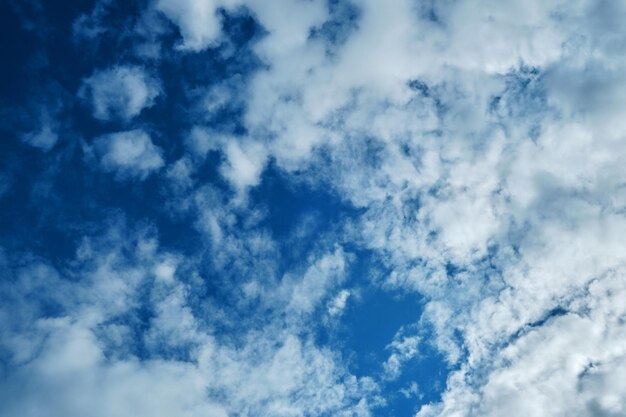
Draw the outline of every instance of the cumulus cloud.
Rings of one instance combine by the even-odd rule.
[[[199,51],[215,43],[219,40],[221,33],[221,22],[218,14],[219,8],[228,5],[231,1],[211,0],[160,0],[155,3],[154,7],[159,11],[163,13],[176,24],[178,25],[183,39],[179,46],[183,50]]]
[[[78,95],[89,102],[95,118],[102,121],[117,120],[127,121],[137,116],[146,108],[153,106],[157,97],[161,94],[160,82],[155,78],[147,73],[142,67],[129,65],[120,65],[97,71],[84,80]]]
[[[148,133],[142,130],[134,130],[114,133],[96,138],[93,143],[92,148],[99,159],[100,166],[105,171],[115,173],[117,178],[123,179],[129,177],[144,179],[150,174],[163,166],[164,162],[161,149],[153,143]]]

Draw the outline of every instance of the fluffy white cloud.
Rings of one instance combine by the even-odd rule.
[[[238,3],[237,0],[158,0],[154,5],[155,9],[163,13],[179,27],[183,39],[179,46],[183,50],[199,51],[211,46],[215,46],[218,42],[221,36],[222,28],[218,9],[232,7]]]
[[[79,91],[79,97],[89,101],[95,118],[103,121],[112,120],[118,120],[127,121],[139,115],[143,109],[151,107],[155,103],[155,99],[161,94],[160,82],[155,78],[147,73],[141,66],[121,65],[98,71],[89,77],[85,79]]]
[[[267,158],[265,148],[259,144],[253,142],[240,144],[233,140],[227,142],[223,150],[226,159],[225,163],[221,168],[221,172],[225,179],[239,192],[245,191],[249,187],[257,185],[260,181],[260,176],[265,164]]]
[[[161,149],[153,143],[148,133],[140,129],[115,133],[99,137],[95,139],[91,148],[96,154],[103,170],[115,173],[117,178],[122,179],[128,177],[135,177],[140,179],[144,179],[151,173],[161,168],[164,164]]]

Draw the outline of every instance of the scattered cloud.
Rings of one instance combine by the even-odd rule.
[[[332,317],[341,315],[346,306],[351,293],[346,289],[342,289],[328,304],[328,314]]]
[[[383,365],[385,377],[389,379],[396,379],[400,375],[402,366],[406,362],[416,357],[419,353],[419,346],[421,342],[420,337],[415,335],[411,336],[403,336],[401,331],[394,338],[391,344],[386,347],[392,352]]]
[[[96,138],[93,143],[92,148],[99,159],[100,166],[105,171],[115,173],[117,178],[122,179],[128,177],[133,177],[141,179],[145,179],[151,173],[161,168],[164,164],[161,149],[153,143],[148,133],[139,129],[134,130],[114,133]]]
[[[41,246],[55,247],[44,232],[42,243],[1,241],[0,265],[10,278],[2,286],[0,358],[8,364],[0,376],[0,415],[39,415],[43,406],[51,415],[214,415],[218,416],[385,415],[395,395],[411,403],[417,417],[532,416],[617,416],[626,413],[626,393],[620,384],[626,374],[623,310],[626,219],[624,90],[625,8],[621,1],[412,1],[224,0],[159,0],[138,11],[138,26],[119,35],[112,50],[128,49],[80,81],[79,98],[89,105],[96,120],[43,120],[16,139],[47,152],[63,137],[95,137],[79,163],[70,144],[64,154],[38,152],[8,160],[11,191],[29,188],[28,176],[14,166],[38,167],[54,159],[58,181],[49,181],[52,191],[76,177],[96,175],[84,166],[93,162],[118,180],[143,179],[163,169],[163,183],[145,205],[164,207],[146,220],[163,240],[119,227],[97,240],[92,219],[67,225],[85,240],[66,244],[77,253],[43,256]],[[356,326],[349,303],[361,289],[398,292],[419,301],[420,307],[397,328],[371,335],[382,346],[377,365],[361,365],[349,341],[337,340],[341,326]],[[442,391],[430,397],[428,376],[408,375],[408,364],[427,360],[432,349],[445,360],[449,373]],[[105,31],[100,23],[108,3],[100,1],[92,13],[74,20],[74,31],[89,42]],[[118,199],[129,203],[101,210],[143,211],[130,190]],[[44,227],[49,217],[28,214],[31,223],[12,232]],[[315,230],[298,233],[312,213],[318,213]],[[294,223],[291,241],[277,230]],[[102,122],[122,125],[109,134]],[[162,29],[167,20],[179,33]]]
[[[163,13],[179,27],[183,39],[178,47],[184,50],[199,51],[217,43],[221,35],[221,24],[218,12],[220,7],[226,6],[229,2],[225,2],[218,0],[158,0],[154,6],[158,11]]]
[[[58,134],[48,125],[44,125],[39,131],[35,131],[25,134],[22,139],[26,143],[43,151],[48,151],[52,149],[58,140]]]
[[[148,74],[142,67],[129,65],[119,65],[95,72],[89,77],[85,79],[79,92],[79,96],[89,102],[95,118],[102,121],[117,120],[128,121],[139,115],[144,109],[153,106],[157,97],[161,94],[160,81]]]

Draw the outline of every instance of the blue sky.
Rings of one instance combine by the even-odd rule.
[[[443,1],[413,0],[178,0],[45,2],[38,0],[3,0],[0,11],[0,417],[159,416],[203,417],[388,416],[443,417],[552,416],[609,417],[626,414],[626,336],[625,317],[626,153],[625,6],[618,0]]]

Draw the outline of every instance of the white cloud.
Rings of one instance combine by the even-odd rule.
[[[283,278],[283,288],[279,290],[279,294],[286,290],[289,294],[288,310],[303,313],[311,313],[317,306],[327,295],[329,291],[343,280],[345,273],[346,263],[345,254],[341,248],[336,248],[334,252],[326,254],[316,261],[306,272],[302,278],[298,278],[296,283],[293,282],[293,277],[287,277]]]
[[[191,130],[186,138],[186,144],[189,150],[194,154],[203,158],[210,151],[217,150],[222,142],[220,134],[198,126],[194,126]]]
[[[198,126],[194,126],[186,138],[186,146],[197,159],[202,160],[211,151],[221,151],[224,158],[219,170],[224,179],[228,182],[239,196],[240,201],[244,201],[249,188],[258,185],[261,174],[267,162],[267,150],[262,144],[249,140],[227,135]]]
[[[182,190],[190,188],[193,183],[192,175],[193,173],[193,165],[191,161],[187,158],[184,157],[170,165],[167,171],[167,177],[172,180],[175,187]]]
[[[160,82],[141,67],[129,65],[120,65],[98,71],[89,77],[85,79],[79,91],[79,96],[90,103],[95,118],[103,121],[114,120],[127,121],[137,116],[146,108],[153,106],[157,97],[161,94]]]
[[[27,134],[25,134],[22,138],[23,141],[34,147],[39,148],[44,151],[48,151],[52,149],[58,140],[58,134],[48,125],[44,125],[40,130],[31,132]]]
[[[350,291],[346,289],[342,289],[328,304],[328,314],[332,317],[341,315],[346,307],[348,299],[351,295]]]
[[[206,384],[200,371],[191,364],[168,361],[148,361],[141,363],[136,360],[105,360],[100,345],[91,330],[74,323],[67,319],[57,319],[46,322],[47,340],[40,346],[41,352],[39,357],[13,375],[10,385],[6,380],[2,383],[2,395],[3,404],[0,408],[0,414],[4,416],[17,415],[28,417],[39,416],[42,412],[52,417],[62,416],[75,417],[87,414],[95,416],[128,416],[141,415],[162,416],[177,415],[194,417],[203,415],[222,416],[229,415],[224,408],[206,399],[205,394]]]
[[[218,14],[218,10],[222,7],[231,7],[237,2],[226,0],[159,0],[154,4],[155,9],[163,13],[179,27],[183,40],[179,47],[184,50],[199,51],[214,45],[218,42],[221,35],[221,23]]]
[[[395,379],[400,376],[403,365],[408,361],[415,358],[419,353],[418,349],[421,342],[420,337],[415,335],[410,336],[404,335],[403,328],[394,336],[394,340],[386,347],[392,352],[383,365],[385,379]]]
[[[115,173],[117,178],[135,177],[141,179],[145,179],[148,175],[162,167],[164,163],[161,149],[153,143],[148,133],[142,130],[132,130],[130,131],[120,132],[107,135],[95,139],[92,147],[100,161],[100,164],[103,170]]]
[[[225,152],[226,162],[221,168],[221,172],[225,179],[229,181],[238,192],[244,191],[249,187],[257,185],[260,181],[260,176],[265,165],[266,159],[265,151],[264,147],[253,142],[240,144],[234,141],[228,141],[225,145],[224,154]]]
[[[111,6],[111,0],[98,0],[95,4],[92,10],[89,14],[82,14],[77,18],[74,21],[72,25],[73,34],[75,38],[80,40],[85,39],[92,40],[97,38],[107,31],[107,28],[103,24],[103,20],[109,12],[108,8]]]
[[[400,389],[400,393],[407,399],[416,398],[420,398],[422,395],[420,391],[420,389],[417,383],[415,382],[411,382],[407,387]]]
[[[59,140],[59,124],[56,119],[59,109],[52,105],[52,107],[42,110],[38,120],[39,127],[21,136],[22,141],[29,145],[39,149],[44,152],[48,152],[56,145]]]

